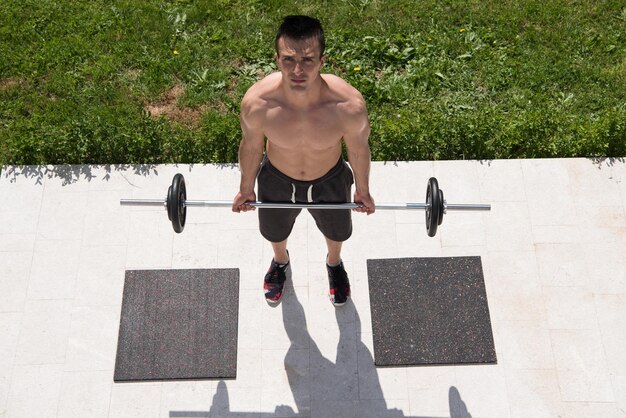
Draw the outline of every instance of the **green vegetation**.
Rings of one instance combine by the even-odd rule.
[[[283,15],[301,13],[320,17],[327,33],[328,71],[343,77],[365,94],[372,124],[371,146],[374,160],[392,160],[626,156],[626,8],[620,0],[468,0],[336,0],[332,1],[226,0],[85,1],[77,0],[3,0],[0,4],[0,164],[157,163],[235,162],[240,135],[238,113],[241,97],[256,80],[275,69],[273,61],[273,35]]]

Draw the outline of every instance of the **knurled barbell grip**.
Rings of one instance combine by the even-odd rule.
[[[247,205],[257,208],[264,208],[283,209],[287,208],[296,209],[312,209],[335,210],[341,210],[362,208],[364,206],[356,203],[286,203],[264,202],[257,201],[253,202],[246,202]],[[185,206],[224,207],[222,206],[232,207],[232,201],[204,201],[200,200],[196,201],[190,200],[186,200]],[[426,205],[420,204],[410,204],[389,203],[385,204],[377,204],[375,209],[399,210],[408,209],[407,205],[420,205],[419,208],[424,209]]]

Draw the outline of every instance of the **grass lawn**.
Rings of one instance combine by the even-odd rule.
[[[235,162],[240,135],[238,114],[241,97],[255,81],[274,70],[273,37],[284,14],[309,14],[320,18],[326,31],[328,61],[324,71],[342,76],[365,95],[372,124],[371,149],[375,160],[467,159],[626,156],[626,7],[623,0],[520,0],[410,1],[406,0],[264,1],[189,0],[165,1],[3,0],[0,4],[0,164],[163,163]]]

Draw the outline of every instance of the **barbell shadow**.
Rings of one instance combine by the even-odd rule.
[[[335,311],[340,334],[335,361],[325,358],[309,333],[304,310],[291,283],[288,281],[281,305],[285,330],[290,340],[290,345],[284,360],[284,365],[297,411],[287,405],[278,405],[273,412],[242,412],[231,411],[227,385],[224,381],[219,381],[209,411],[170,411],[169,418],[238,417],[242,418],[255,417],[267,418],[272,417],[349,416],[364,418],[444,418],[431,416],[405,416],[402,410],[388,407],[384,397],[372,354],[361,339],[361,324],[357,309],[351,299],[342,307]],[[450,418],[471,418],[457,388],[453,386],[449,390],[449,402]],[[302,364],[301,355],[308,348],[309,353],[306,364]],[[360,392],[365,390],[369,399],[360,399]],[[344,319],[353,315],[355,319],[353,323]],[[340,410],[344,399],[345,411]]]
[[[206,418],[227,417],[231,418],[238,417],[244,418],[249,417],[257,417],[268,418],[272,417],[299,416],[289,407],[281,406],[276,408],[275,413],[239,412],[230,412],[228,390],[224,381],[220,381],[214,394],[212,404],[217,407],[213,407],[208,411],[171,411],[169,415],[172,418]],[[449,388],[449,418],[472,418],[472,416],[468,411],[465,402],[461,399],[459,391],[454,385]],[[413,417],[401,415],[397,415],[400,417],[409,418],[443,418],[445,417],[427,416],[417,416]],[[291,415],[286,415],[285,412],[291,412]],[[383,414],[382,418],[388,417]]]

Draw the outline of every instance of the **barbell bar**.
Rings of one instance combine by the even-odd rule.
[[[425,210],[426,227],[428,236],[432,237],[436,235],[438,226],[442,224],[443,216],[448,211],[491,211],[491,204],[448,204],[444,198],[443,192],[439,187],[437,179],[432,176],[427,183],[426,203],[376,203],[376,210]],[[186,195],[186,187],[183,175],[177,172],[172,181],[172,185],[168,189],[166,199],[120,199],[120,205],[147,206],[163,206],[166,210],[175,232],[180,233],[184,230],[186,219],[186,207],[232,207],[232,201],[224,200],[187,200]],[[348,210],[364,207],[357,203],[287,203],[254,201],[246,204],[256,208],[282,209],[287,208],[336,210]]]

